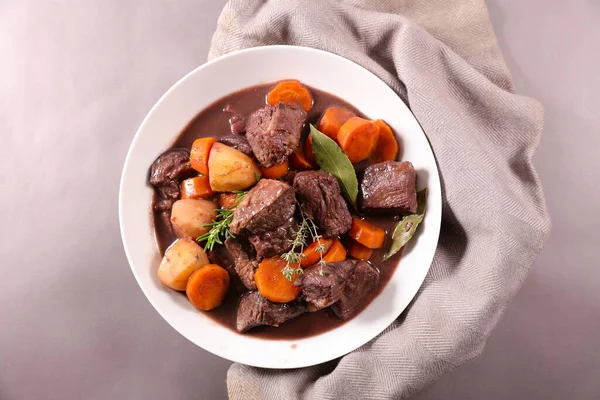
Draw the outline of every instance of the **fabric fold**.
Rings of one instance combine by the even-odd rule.
[[[410,307],[377,338],[341,359],[313,367],[295,370],[269,370],[234,364],[229,370],[227,380],[229,397],[233,399],[371,399],[405,398],[421,389],[441,375],[479,354],[509,301],[517,292],[549,235],[550,221],[540,183],[532,164],[532,157],[539,141],[543,125],[543,109],[537,101],[515,94],[513,85],[495,38],[483,0],[372,1],[232,0],[225,7],[220,17],[209,55],[213,58],[240,49],[262,45],[285,44],[312,47],[332,52],[354,61],[375,73],[402,97],[421,125],[432,146],[441,175],[443,195],[442,231],[433,264],[425,281]]]

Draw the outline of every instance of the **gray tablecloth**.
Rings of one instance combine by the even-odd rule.
[[[478,354],[509,301],[518,290],[549,234],[550,222],[540,184],[531,161],[542,131],[543,111],[537,101],[514,94],[511,78],[499,51],[483,0],[365,1],[234,0],[228,3],[220,17],[209,57],[252,46],[275,44],[294,44],[324,49],[354,60],[378,75],[403,98],[422,126],[433,148],[440,169],[444,197],[442,234],[433,264],[422,288],[409,309],[378,338],[340,360],[301,370],[277,371],[233,365],[228,374],[228,389],[231,399],[338,399],[399,398],[408,396],[443,374]]]

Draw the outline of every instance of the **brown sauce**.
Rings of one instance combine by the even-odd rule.
[[[190,148],[194,140],[201,137],[214,137],[218,138],[230,135],[229,119],[232,114],[223,110],[228,108],[246,116],[266,104],[265,100],[268,92],[274,85],[264,84],[236,92],[216,101],[198,114],[175,140],[172,147]],[[303,314],[284,323],[277,327],[261,326],[242,334],[272,340],[297,339],[316,335],[338,327],[347,322],[338,318],[330,309],[326,308],[317,312]],[[386,231],[386,242],[381,249],[374,251],[370,261],[380,272],[379,287],[363,300],[359,310],[364,309],[383,289],[388,282],[400,260],[402,251],[385,262],[381,262],[384,250],[389,248],[389,238],[397,221],[388,216],[369,216],[367,219]],[[337,105],[351,110],[359,116],[364,116],[360,111],[340,98],[314,88],[309,88],[315,102],[308,115],[303,138],[305,138],[308,130],[309,123],[316,125],[321,115],[328,107]],[[222,305],[208,312],[198,310],[221,324],[236,331],[236,317],[239,294],[231,288],[227,297]],[[154,213],[154,223],[157,242],[161,255],[176,239],[160,216]],[[359,179],[367,163],[362,163],[355,166]]]

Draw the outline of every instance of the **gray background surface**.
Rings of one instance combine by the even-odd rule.
[[[228,363],[186,341],[162,320],[139,290],[125,259],[118,227],[117,198],[120,173],[128,146],[142,118],[163,92],[186,73],[205,61],[212,33],[224,0],[143,2],[114,0],[58,1],[0,0],[0,213],[0,399],[226,399],[225,380]],[[554,226],[552,235],[529,278],[489,340],[483,355],[440,379],[436,384],[417,395],[416,399],[530,399],[596,399],[600,394],[600,277],[600,213],[597,207],[600,196],[600,2],[593,0],[489,0],[490,15],[518,91],[538,99],[546,106],[546,128],[535,160],[543,183]]]

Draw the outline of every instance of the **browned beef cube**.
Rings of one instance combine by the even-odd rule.
[[[227,136],[220,138],[219,141],[220,142],[236,149],[249,156],[253,157],[252,149],[248,141],[244,136],[238,135],[227,135]]]
[[[179,198],[180,192],[180,181],[195,174],[195,170],[191,167],[189,150],[184,149],[173,149],[167,151],[158,157],[151,167],[149,182],[157,188],[164,199],[175,199]],[[168,202],[169,210],[173,202]],[[161,212],[166,210],[157,210]]]
[[[368,166],[365,170],[361,188],[362,195],[361,202],[361,206],[363,210],[372,211],[392,211],[401,214],[414,214],[417,210],[416,185],[416,174],[413,165],[407,161],[402,162],[394,161],[386,161],[381,163]]]
[[[257,256],[260,259],[267,257],[272,257],[283,253],[291,249],[294,234],[298,229],[298,224],[292,216],[286,223],[267,231],[265,231],[259,234],[250,235],[248,238],[256,250]]]
[[[207,252],[208,258],[212,264],[216,264],[226,269],[230,276],[230,285],[234,288],[236,292],[241,293],[247,290],[246,286],[243,284],[238,273],[235,268],[235,263],[232,256],[225,246],[217,245],[211,250]]]
[[[256,285],[254,279],[254,274],[258,266],[258,261],[250,245],[245,245],[236,239],[230,238],[225,241],[225,246],[233,260],[234,268],[241,281],[245,287],[251,290],[256,290]]]
[[[288,184],[282,181],[266,179],[261,179],[256,186],[251,189],[240,203],[233,213],[233,217],[230,227],[230,231],[235,234],[249,233],[252,234],[261,234],[273,230],[278,227],[288,224],[289,220],[295,213],[295,196],[293,188]]]
[[[294,169],[289,169],[287,173],[283,178],[284,181],[290,183],[288,184],[293,185],[293,182],[298,171]]]
[[[238,306],[236,327],[239,332],[243,332],[257,326],[263,325],[278,326],[282,323],[301,314],[306,311],[306,307],[298,303],[273,303],[263,297],[257,292],[250,292],[242,297]]]
[[[357,262],[356,260],[347,260],[342,262],[328,263],[322,265],[319,263],[309,268],[296,280],[295,285],[300,286],[307,302],[309,311],[315,311],[327,307],[336,302],[342,297],[344,288],[348,279],[355,267]]]
[[[230,129],[231,133],[236,135],[243,134],[246,130],[246,120],[245,116],[237,112],[235,108],[228,103],[222,110],[232,115],[229,120]]]
[[[232,133],[238,135],[243,133],[246,131],[245,118],[243,115],[239,114],[233,114],[229,120],[230,128],[230,129]]]
[[[335,177],[328,173],[323,171],[307,171],[300,172],[295,175],[293,186],[299,200],[302,209],[315,223],[321,230],[323,235],[327,237],[332,237],[346,233],[351,227],[352,219],[346,203],[341,194],[339,185]]]
[[[280,103],[275,106],[267,105],[261,108],[250,115],[246,127],[246,135],[255,156],[263,167],[271,167],[275,165],[283,163],[299,144],[302,127],[306,118],[306,113],[302,107],[297,104],[288,105]]]
[[[371,265],[364,261],[359,261],[356,266],[353,272],[350,276],[346,284],[341,297],[339,301],[332,305],[332,309],[338,317],[345,320],[354,316],[358,310],[362,299],[366,297],[377,287],[379,280],[379,272]]]

